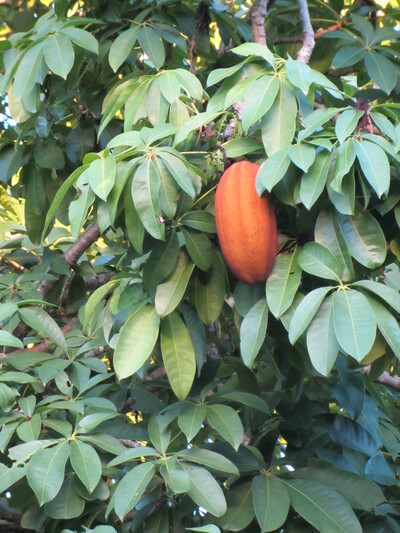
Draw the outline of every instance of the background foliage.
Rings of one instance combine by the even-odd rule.
[[[265,21],[262,2],[240,1],[44,1],[0,1],[2,124],[0,140],[0,307],[2,358],[0,373],[0,513],[2,527],[47,532],[84,532],[266,531],[344,533],[399,532],[400,431],[398,359],[400,355],[400,244],[399,7],[397,2],[310,0],[309,6],[316,44],[309,63],[295,59],[304,37],[296,1],[271,0]],[[243,158],[262,164],[256,182],[257,192],[272,191],[278,220],[279,254],[266,286],[249,286],[233,278],[219,252],[213,210],[214,192],[223,169]],[[265,22],[267,46],[258,35]]]

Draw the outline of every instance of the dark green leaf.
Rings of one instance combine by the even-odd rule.
[[[374,342],[376,333],[376,321],[371,308],[365,296],[356,290],[340,290],[333,294],[333,309],[334,327],[337,339],[342,349],[358,361],[361,361],[370,350]]]
[[[184,323],[177,313],[172,313],[162,319],[161,326],[161,348],[162,356],[166,372],[172,389],[179,400],[184,400],[190,391],[194,378],[196,370],[196,362],[194,350],[189,333]]]
[[[115,371],[119,379],[123,379],[130,376],[139,370],[150,356],[158,337],[160,319],[153,307],[147,306],[142,307],[126,321],[120,332],[114,354],[113,362]]]
[[[290,507],[290,498],[287,490],[284,484],[277,478],[262,476],[255,476],[252,483],[253,497],[253,503],[257,519],[262,533],[273,531],[281,527],[285,521]]]
[[[126,514],[136,506],[154,475],[155,471],[155,465],[150,462],[146,462],[135,467],[126,474],[119,483],[115,492],[115,511],[117,515],[122,521]]]
[[[255,359],[264,341],[266,334],[268,319],[268,308],[266,300],[262,299],[254,305],[244,318],[240,328],[240,350],[242,358],[245,364],[250,368],[252,367]]]

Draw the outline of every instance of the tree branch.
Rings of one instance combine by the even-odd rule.
[[[79,237],[75,243],[64,253],[64,258],[66,262],[71,268],[76,266],[77,262],[80,257],[101,235],[98,225],[94,223],[83,233]],[[50,292],[56,281],[48,281],[39,282],[36,288],[44,297]]]
[[[393,389],[400,392],[400,376],[392,376],[389,372],[385,371],[374,381],[380,384],[384,385]],[[362,373],[367,377],[369,376],[371,369],[371,365],[368,365],[362,368]]]
[[[253,5],[251,13],[251,18],[253,38],[255,42],[259,44],[266,45],[265,20],[267,13],[267,0],[256,0]]]
[[[307,0],[298,0],[299,7],[300,13],[300,17],[304,36],[303,43],[297,55],[297,60],[308,64],[310,60],[312,52],[315,46],[314,33],[311,23],[308,7]]]

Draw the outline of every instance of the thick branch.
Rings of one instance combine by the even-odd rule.
[[[67,264],[71,267],[74,267],[80,257],[100,236],[100,231],[98,225],[94,223],[83,233],[79,237],[77,241],[63,254]]]
[[[303,30],[304,37],[302,46],[297,55],[297,60],[305,63],[309,63],[314,46],[315,46],[314,33],[311,23],[308,7],[307,0],[298,0],[300,13],[300,17]]]
[[[392,376],[389,372],[385,371],[374,381],[391,388],[397,391],[400,391],[400,376]],[[362,370],[363,374],[368,377],[370,373],[371,367],[371,365],[369,365],[362,368]]]
[[[74,267],[80,257],[100,236],[100,231],[98,225],[94,222],[86,231],[80,235],[78,239],[64,254],[65,261],[70,267]],[[51,290],[55,283],[54,281],[44,281],[38,283],[37,290],[45,297]]]
[[[259,44],[266,45],[265,20],[267,13],[267,0],[256,0],[253,5],[251,13],[252,29],[253,36],[254,42]]]

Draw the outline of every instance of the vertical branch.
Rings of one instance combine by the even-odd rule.
[[[297,55],[297,60],[306,63],[308,63],[311,57],[312,52],[315,46],[314,33],[311,23],[308,7],[307,0],[298,0],[299,8],[300,12],[300,16],[303,32],[304,37],[302,46]]]
[[[255,43],[266,45],[265,20],[267,13],[267,0],[255,0],[252,9],[251,14],[252,28],[253,38]]]

